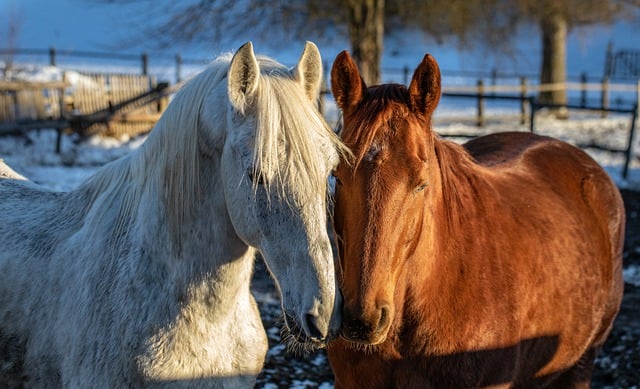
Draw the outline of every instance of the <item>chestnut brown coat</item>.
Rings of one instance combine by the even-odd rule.
[[[408,88],[393,84],[367,87],[350,57],[345,51],[337,56],[332,69],[332,91],[343,114],[342,140],[352,149],[354,159],[341,161],[336,171],[335,226],[339,245],[341,290],[344,298],[342,337],[329,345],[328,354],[338,388],[588,387],[595,356],[607,337],[620,306],[623,288],[622,261],[624,210],[620,193],[606,172],[584,152],[559,140],[527,133],[501,133],[478,138],[462,146],[441,139],[432,131],[431,118],[441,95],[440,71],[434,58],[427,54],[416,70]]]

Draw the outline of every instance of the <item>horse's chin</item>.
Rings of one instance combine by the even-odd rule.
[[[349,349],[353,350],[367,354],[378,352],[378,347],[383,344],[385,339],[377,343],[372,343],[367,341],[357,340],[352,340],[342,335],[332,340],[328,343],[327,348],[330,349],[335,346],[344,349]]]
[[[287,352],[299,356],[304,356],[312,353],[324,348],[327,346],[328,339],[318,340],[308,337],[300,327],[292,316],[285,314],[282,321],[281,330],[281,338],[287,347]]]
[[[379,336],[361,337],[353,337],[342,331],[340,338],[344,340],[351,345],[356,346],[365,346],[363,347],[372,346],[376,346],[381,344],[385,342],[387,338],[387,332],[377,335]]]

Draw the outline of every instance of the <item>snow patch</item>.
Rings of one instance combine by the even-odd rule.
[[[633,285],[637,287],[640,287],[640,266],[634,265],[629,265],[631,266],[627,266],[623,271],[623,274],[624,282],[628,284]]]

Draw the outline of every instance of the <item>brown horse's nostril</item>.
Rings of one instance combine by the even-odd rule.
[[[386,332],[390,324],[390,309],[388,305],[385,305],[380,308],[380,315],[377,326],[375,329],[375,333],[378,334]]]
[[[376,344],[385,340],[391,324],[393,313],[390,305],[385,304],[379,307],[371,307],[368,312],[368,315],[361,311],[357,311],[356,315],[353,315],[351,311],[347,310],[343,311],[343,319],[341,331],[341,335],[346,339],[355,342],[367,344]]]

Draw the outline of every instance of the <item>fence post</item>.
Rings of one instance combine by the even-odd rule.
[[[622,173],[623,179],[627,179],[629,164],[630,164],[633,152],[633,145],[635,134],[636,122],[638,114],[639,107],[637,103],[633,108],[630,128],[628,140],[627,148],[625,152],[625,162],[623,166],[623,171]]]
[[[180,53],[178,53],[175,58],[176,62],[176,73],[175,75],[176,79],[176,83],[180,83],[181,79],[181,70],[183,61]]]
[[[494,67],[491,71],[491,83],[492,87],[495,87],[497,82],[497,71]],[[493,96],[495,96],[495,88],[493,88],[493,90],[491,94]]]
[[[477,109],[477,114],[476,125],[479,127],[483,126],[484,102],[483,94],[484,90],[484,84],[482,79],[479,79],[477,83],[477,92],[478,96]]]
[[[581,78],[581,82],[580,107],[585,108],[587,104],[587,75],[584,71],[581,75],[580,80]]]
[[[613,74],[613,67],[614,63],[613,52],[613,44],[610,40],[607,45],[605,60],[605,64],[604,77],[607,77]]]
[[[530,109],[530,128],[529,128],[531,133],[534,133],[535,127],[535,113],[537,109],[536,103],[535,101],[535,97],[531,96],[528,98]]]
[[[59,96],[59,111],[58,118],[63,118],[66,116],[65,95],[65,88],[63,87],[58,90]],[[68,82],[67,72],[63,70],[62,77],[62,82],[66,84],[67,80]]]
[[[142,75],[148,75],[148,55],[147,53],[143,53],[141,57],[142,65]]]
[[[55,47],[51,46],[49,49],[49,57],[50,61],[49,61],[51,66],[56,66],[56,51]]]
[[[521,102],[520,100],[521,110],[521,115],[520,122],[523,126],[526,122],[526,116],[527,94],[527,80],[524,76],[520,78],[520,83],[521,89],[520,94]]]
[[[636,106],[638,110],[638,114],[640,114],[640,79],[638,79],[636,83]]]
[[[628,140],[627,147],[625,151],[625,162],[623,168],[622,175],[623,179],[627,179],[629,165],[633,156],[633,144],[635,136],[636,122],[640,114],[640,80],[637,80],[636,85],[636,103],[633,108]]]
[[[609,77],[605,76],[602,81],[601,107],[602,111],[601,112],[601,117],[606,119],[607,115],[607,110],[609,107],[609,92],[608,94],[609,86]]]

